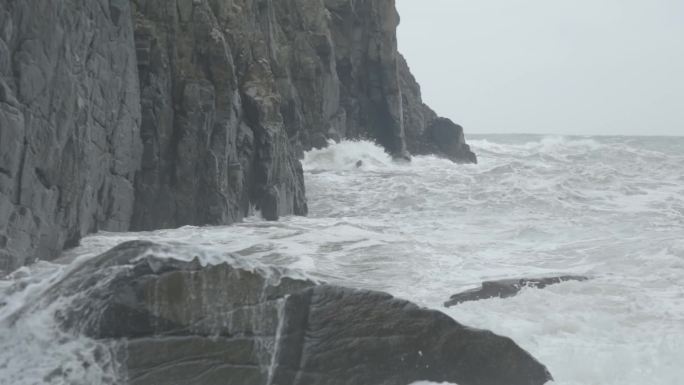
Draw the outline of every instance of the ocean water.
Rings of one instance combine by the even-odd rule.
[[[344,142],[307,153],[304,162],[310,211],[309,217],[287,217],[278,222],[266,222],[252,216],[243,223],[227,227],[185,228],[144,233],[98,234],[84,239],[80,247],[65,254],[63,264],[42,262],[17,272],[13,277],[0,283],[0,384],[92,384],[116,382],[116,370],[102,345],[82,337],[64,334],[55,327],[52,316],[63,303],[36,305],[17,322],[8,322],[18,310],[37,303],[49,285],[84,260],[128,239],[148,239],[202,250],[207,263],[220,262],[229,252],[253,263],[288,267],[320,280],[348,286],[381,290],[445,312],[460,322],[509,336],[549,367],[557,385],[678,385],[684,384],[684,138],[505,136],[469,136],[469,142],[479,156],[479,165],[456,165],[433,156],[415,157],[411,163],[394,163],[378,146],[368,142]],[[478,286],[482,280],[546,276],[559,274],[588,275],[590,281],[562,283],[542,290],[526,288],[517,297],[465,303],[448,309],[441,305],[452,294]]]

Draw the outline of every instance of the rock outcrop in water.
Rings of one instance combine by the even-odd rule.
[[[406,143],[411,154],[438,154],[458,163],[477,163],[477,158],[465,141],[463,128],[446,118],[441,118],[428,106],[422,102],[421,90],[419,85],[411,73],[408,65],[403,56],[399,54],[399,74],[402,98],[402,105],[407,138]]]
[[[504,298],[513,297],[526,287],[541,289],[551,285],[569,281],[585,281],[589,278],[582,276],[564,276],[537,278],[531,278],[509,279],[494,281],[486,281],[482,283],[481,287],[452,295],[449,300],[443,305],[447,307],[456,305],[463,302],[494,298]]]
[[[551,378],[545,367],[509,339],[461,325],[440,312],[421,308],[383,293],[316,284],[306,279],[289,278],[276,271],[241,266],[241,262],[203,267],[197,261],[185,262],[162,258],[179,251],[146,242],[128,242],[89,261],[49,290],[51,297],[72,297],[72,305],[61,313],[64,326],[115,343],[124,368],[122,372],[128,384],[217,384],[264,385],[268,384],[309,385],[404,385],[418,380],[447,381],[465,385],[542,385]]]
[[[76,0],[64,2],[24,0],[0,2],[0,271],[11,270],[35,258],[50,259],[64,247],[75,245],[84,234],[99,230],[117,231],[211,224],[227,224],[241,219],[253,205],[268,219],[307,212],[302,169],[298,158],[304,150],[343,138],[373,138],[398,158],[412,153],[438,153],[458,162],[477,161],[465,143],[461,127],[439,117],[421,102],[419,87],[397,50],[396,29],[399,20],[393,0]]]

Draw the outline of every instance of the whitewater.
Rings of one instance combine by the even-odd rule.
[[[83,337],[59,331],[53,317],[63,303],[57,302],[35,307],[17,322],[10,322],[23,307],[38,302],[48,286],[80,263],[126,240],[143,239],[180,246],[177,258],[193,257],[182,249],[200,250],[206,264],[237,257],[255,264],[284,267],[321,281],[353,287],[381,290],[443,312],[462,323],[509,336],[548,367],[558,385],[681,385],[684,377],[684,137],[557,137],[526,135],[471,136],[469,142],[480,159],[478,165],[459,165],[431,156],[414,157],[411,162],[395,162],[374,143],[346,141],[306,153],[303,161],[310,213],[308,217],[286,217],[277,222],[266,222],[253,215],[240,224],[218,227],[190,227],[141,233],[101,233],[84,238],[78,248],[68,251],[55,263],[41,262],[21,269],[0,283],[0,384],[103,384],[116,382],[117,370],[105,346]],[[567,282],[542,289],[526,288],[517,297],[470,302],[449,308],[442,307],[451,294],[479,286],[483,280],[561,275],[584,275],[592,278],[584,282]]]

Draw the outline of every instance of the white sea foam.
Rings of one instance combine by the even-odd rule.
[[[361,160],[363,169],[373,169],[386,167],[392,165],[393,162],[390,156],[382,149],[370,141],[343,141],[339,143],[331,142],[328,147],[321,149],[315,149],[305,153],[303,164],[307,170],[311,171],[322,170],[352,170],[357,168],[357,162]]]
[[[443,311],[463,323],[509,336],[548,366],[559,385],[680,385],[684,374],[684,141],[680,138],[485,136],[469,140],[481,160],[479,165],[456,165],[433,156],[415,157],[411,163],[396,162],[371,142],[344,142],[307,153],[304,162],[310,217],[287,217],[276,223],[249,217],[244,223],[227,227],[185,228],[144,233],[102,234],[86,238],[81,247],[70,252],[64,259],[93,256],[120,242],[139,238],[191,248],[193,252],[179,251],[178,256],[199,255],[205,263],[219,263],[236,255],[255,268],[271,265],[303,271],[308,276],[334,283],[385,291]],[[98,358],[97,344],[79,337],[61,335],[50,321],[50,312],[35,312],[19,326],[0,328],[0,356],[0,372],[11,370],[11,384],[33,384],[57,368],[67,368],[87,379],[105,378],[113,372]],[[591,275],[591,281],[562,283],[542,290],[526,289],[517,297],[473,302],[446,309],[441,304],[453,293],[477,286],[482,280],[560,274]],[[67,267],[43,263],[24,270],[14,281],[0,282],[0,319],[35,298],[51,279],[57,279]]]
[[[420,382],[415,382],[409,385],[456,385],[458,384],[449,383],[445,382],[439,383],[424,381],[418,381]]]
[[[106,344],[61,330],[55,322],[55,314],[69,302],[69,298],[61,298],[53,302],[44,303],[45,295],[51,286],[71,271],[80,261],[76,261],[70,266],[42,262],[20,269],[7,279],[0,282],[0,385],[30,385],[39,384],[70,385],[117,384],[118,372],[118,365],[112,358],[111,348]]]

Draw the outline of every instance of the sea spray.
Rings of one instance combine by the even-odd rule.
[[[684,138],[492,136],[469,137],[479,157],[479,165],[457,165],[434,156],[416,157],[409,163],[392,161],[382,149],[369,142],[344,142],[305,154],[304,164],[310,211],[309,217],[286,217],[275,223],[252,217],[234,226],[191,228],[122,234],[103,233],[85,238],[80,247],[65,253],[64,261],[100,253],[123,241],[142,238],[173,246],[167,256],[190,259],[197,257],[205,264],[217,264],[239,255],[241,263],[255,269],[275,269],[347,286],[382,290],[432,308],[438,308],[463,323],[509,336],[549,367],[559,385],[641,385],[645,383],[679,385],[684,373],[681,363],[684,352],[684,244]],[[72,372],[96,384],[115,371],[97,365],[91,340],[59,334],[49,312],[30,311],[14,326],[1,330],[4,349],[0,354],[0,361],[12,366],[11,378],[24,375],[24,384],[39,382],[57,367],[89,368],[87,372]],[[517,297],[473,302],[445,309],[441,305],[450,295],[479,285],[484,280],[567,274],[591,275],[592,281],[564,283],[541,290],[526,288]],[[42,263],[23,271],[24,276],[1,282],[0,315],[7,309],[25,308],[35,293],[48,289],[50,281],[65,273],[64,266]],[[272,363],[271,353],[263,357]]]

